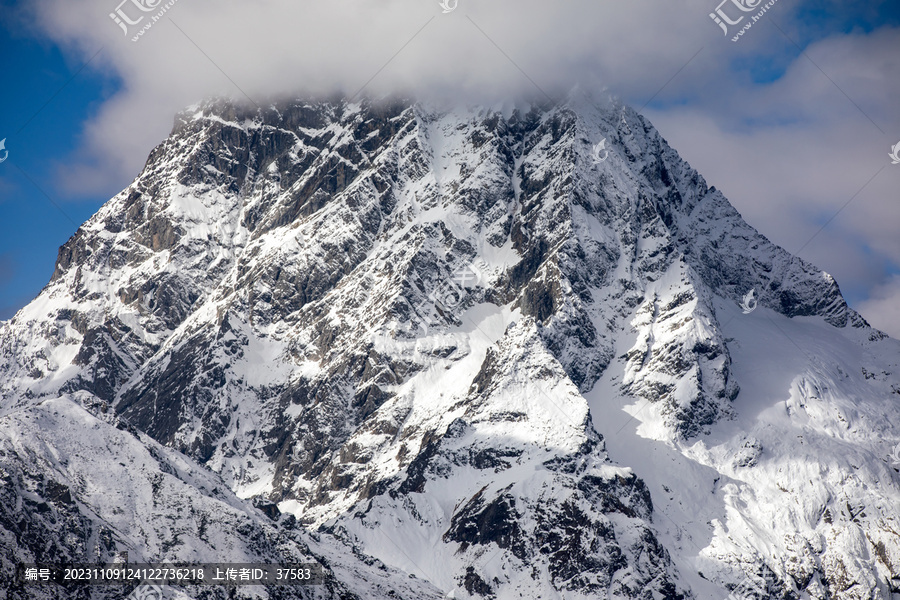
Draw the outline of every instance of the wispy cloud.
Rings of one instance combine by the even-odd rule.
[[[865,297],[874,286],[882,286],[889,280],[892,266],[900,265],[900,206],[896,201],[900,171],[887,156],[894,138],[900,139],[900,113],[896,109],[896,98],[900,98],[900,65],[894,58],[900,43],[900,28],[885,27],[867,34],[860,32],[832,36],[805,48],[812,61],[800,56],[786,65],[781,76],[761,84],[741,79],[740,70],[731,74],[734,85],[724,86],[718,95],[698,98],[688,104],[650,112],[649,116],[676,148],[714,185],[721,188],[744,217],[773,241],[830,272],[852,297]],[[882,304],[863,303],[858,307],[866,317],[878,322]]]
[[[859,307],[862,313],[867,316],[873,326],[887,333],[896,339],[900,339],[900,275],[894,275],[882,285],[877,286],[873,289],[869,298],[861,303]]]
[[[209,95],[247,96],[260,103],[273,96],[333,92],[354,93],[365,84],[367,93],[412,93],[446,99],[492,102],[545,90],[552,94],[578,83],[606,86],[625,97],[646,101],[707,41],[720,42],[718,29],[708,20],[708,0],[617,4],[580,0],[557,4],[527,0],[460,0],[457,10],[444,15],[438,2],[415,0],[316,2],[299,3],[282,0],[249,3],[236,0],[180,0],[135,44],[109,16],[119,3],[93,0],[44,0],[34,5],[33,18],[50,38],[86,56],[104,48],[94,64],[121,81],[121,92],[105,103],[85,129],[85,149],[62,172],[71,188],[90,190],[106,173],[122,179],[139,169],[149,149],[167,134],[176,110]],[[122,7],[133,20],[150,18],[127,1]]]

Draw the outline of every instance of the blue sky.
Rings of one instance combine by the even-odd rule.
[[[77,56],[67,59],[57,45],[31,37],[14,36],[7,25],[0,29],[3,67],[2,72],[4,94],[0,104],[0,139],[6,138],[7,160],[0,165],[0,319],[7,319],[39,292],[52,275],[58,248],[107,200],[108,196],[73,198],[60,195],[55,173],[56,166],[77,150],[83,124],[103,101],[116,91],[108,77],[86,68],[76,75],[83,62]],[[123,187],[122,181],[109,181],[109,191]]]
[[[887,153],[900,138],[900,2],[847,3],[781,0],[736,44],[727,39],[709,17],[717,0],[651,1],[620,6],[575,0],[553,5],[532,0],[461,0],[457,12],[443,16],[436,2],[404,0],[293,3],[279,0],[253,8],[236,0],[181,0],[137,43],[130,42],[107,16],[119,3],[102,0],[41,0],[27,3],[6,1],[0,12],[0,49],[3,63],[0,134],[10,155],[0,166],[0,319],[6,319],[38,293],[51,276],[58,248],[98,207],[137,176],[149,151],[168,134],[175,112],[206,96],[223,94],[252,97],[356,88],[377,72],[372,92],[408,89],[467,99],[529,88],[522,72],[548,90],[597,79],[636,107],[649,102],[645,112],[665,137],[711,183],[721,189],[750,223],[777,243],[835,275],[852,304],[877,326],[900,335],[900,306],[899,165],[891,168]],[[390,61],[403,41],[411,42]],[[516,68],[496,48],[515,60]]]

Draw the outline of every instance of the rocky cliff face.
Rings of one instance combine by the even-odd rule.
[[[225,494],[244,528],[231,526],[202,555],[252,546],[255,557],[280,552],[323,554],[308,537],[314,532],[335,570],[327,593],[384,597],[675,598],[725,597],[732,589],[768,598],[890,598],[900,583],[899,480],[886,457],[899,438],[898,344],[872,329],[845,303],[833,278],[768,242],[673,151],[645,119],[627,107],[574,94],[556,105],[443,110],[410,102],[294,101],[253,110],[221,101],[195,106],[177,117],[172,136],[152,152],[143,173],[61,247],[55,274],[41,296],[0,329],[0,394],[13,450],[4,495],[65,497],[109,525],[114,516],[84,489],[50,478],[37,437],[78,437],[77,432],[31,427],[28,420],[58,409],[114,438],[130,427],[129,444],[101,456],[104,463],[150,452],[190,464],[208,483],[178,475],[176,483],[212,506]],[[148,557],[195,558],[182,536],[161,545],[129,537]],[[6,564],[37,551],[4,519]],[[753,374],[787,347],[791,350],[762,383]],[[760,310],[744,316],[736,306],[752,289]],[[92,476],[67,464],[58,471],[89,486]],[[197,536],[176,507],[168,518]],[[272,522],[238,497],[269,507]],[[60,556],[95,551],[77,543]],[[75,508],[57,534],[75,528]],[[48,527],[29,504],[34,527]],[[367,567],[377,559],[398,571]],[[285,533],[287,514],[299,525]],[[23,473],[43,473],[29,484]]]

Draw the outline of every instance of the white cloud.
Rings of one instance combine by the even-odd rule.
[[[896,339],[900,339],[900,275],[894,275],[888,282],[873,289],[869,299],[861,303],[858,308],[859,312],[869,321],[871,325],[887,333]]]
[[[89,57],[100,47],[104,49],[91,64],[122,80],[122,91],[106,103],[85,129],[85,147],[62,172],[70,189],[91,192],[106,180],[128,181],[139,169],[150,149],[169,132],[174,114],[186,105],[212,95],[248,96],[260,104],[272,96],[337,91],[353,94],[368,82],[367,93],[406,92],[472,101],[494,101],[526,94],[554,94],[576,83],[600,82],[625,97],[649,99],[701,48],[703,41],[720,43],[719,31],[707,16],[709,0],[691,0],[677,4],[661,0],[624,4],[579,0],[551,3],[535,0],[460,0],[457,10],[443,15],[437,1],[408,0],[264,1],[251,3],[238,0],[179,0],[134,44],[109,17],[121,0],[42,0],[34,5],[35,18],[49,37]],[[143,26],[153,13],[142,13],[128,0],[121,7],[132,20],[144,14]]]
[[[684,106],[647,114],[673,146],[714,185],[720,188],[749,222],[776,243],[810,261],[835,276],[842,288],[858,298],[887,281],[890,265],[900,265],[900,205],[897,200],[900,183],[900,167],[891,164],[887,154],[900,135],[900,118],[895,99],[900,97],[900,64],[894,59],[900,43],[900,28],[882,28],[869,35],[851,34],[832,37],[811,46],[807,51],[819,67],[801,56],[788,66],[783,76],[768,85],[732,84],[720,93]]]

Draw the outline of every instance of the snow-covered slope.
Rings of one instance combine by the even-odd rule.
[[[624,393],[619,383],[629,373],[625,355],[640,336],[639,326],[623,333],[618,343],[622,355],[586,397],[612,457],[621,457],[646,481],[654,501],[661,538],[699,597],[716,597],[720,584],[739,584],[746,597],[782,597],[784,588],[803,591],[811,598],[896,598],[898,591],[900,492],[896,375],[899,343],[864,328],[835,328],[819,317],[788,318],[765,307],[746,315],[738,307],[718,299],[715,304],[733,361],[732,374],[742,390],[734,402],[734,417],[711,426],[709,434],[689,440],[673,439],[645,403]]]
[[[891,456],[900,440],[900,347],[847,307],[833,278],[770,243],[759,234],[632,109],[576,93],[553,105],[445,110],[405,101],[294,101],[254,110],[218,100],[185,111],[132,185],[112,200],[61,249],[55,275],[41,296],[0,329],[0,408],[22,457],[48,454],[29,422],[63,406],[107,429],[116,417],[141,432],[122,448],[95,453],[103,464],[161,452],[207,474],[178,477],[182,493],[229,505],[236,515],[249,515],[246,504],[209,493],[211,477],[238,497],[273,502],[304,529],[285,533],[287,518],[265,523],[267,536],[289,536],[291,552],[328,555],[334,584],[369,597],[444,595],[507,598],[725,598],[891,598],[900,591],[899,480]],[[245,534],[170,549],[149,534],[126,538],[149,557],[249,553]],[[51,462],[33,468],[72,481],[91,480],[82,467]],[[86,492],[78,498],[112,525],[118,514]],[[2,544],[9,557],[20,556],[26,545],[12,532]],[[53,436],[53,443],[76,453],[77,431]],[[744,315],[738,305],[752,289],[758,310]],[[376,559],[414,578],[366,567]],[[174,507],[172,522],[191,527]],[[131,477],[112,468],[111,481]]]
[[[91,404],[93,397],[83,392],[40,401],[0,417],[0,536],[0,570],[3,574],[2,598],[40,599],[75,598],[124,598],[135,585],[92,588],[75,586],[63,589],[51,584],[20,584],[15,576],[17,563],[107,562],[124,550],[132,562],[236,562],[278,564],[297,563],[326,565],[325,584],[313,587],[239,589],[239,596],[229,596],[227,588],[207,590],[204,598],[370,598],[375,597],[440,598],[437,588],[405,579],[381,566],[356,559],[353,548],[322,536],[311,535],[297,527],[292,517],[275,522],[253,505],[234,496],[217,476],[178,453],[160,445],[126,422]],[[170,589],[167,598],[189,597]]]

